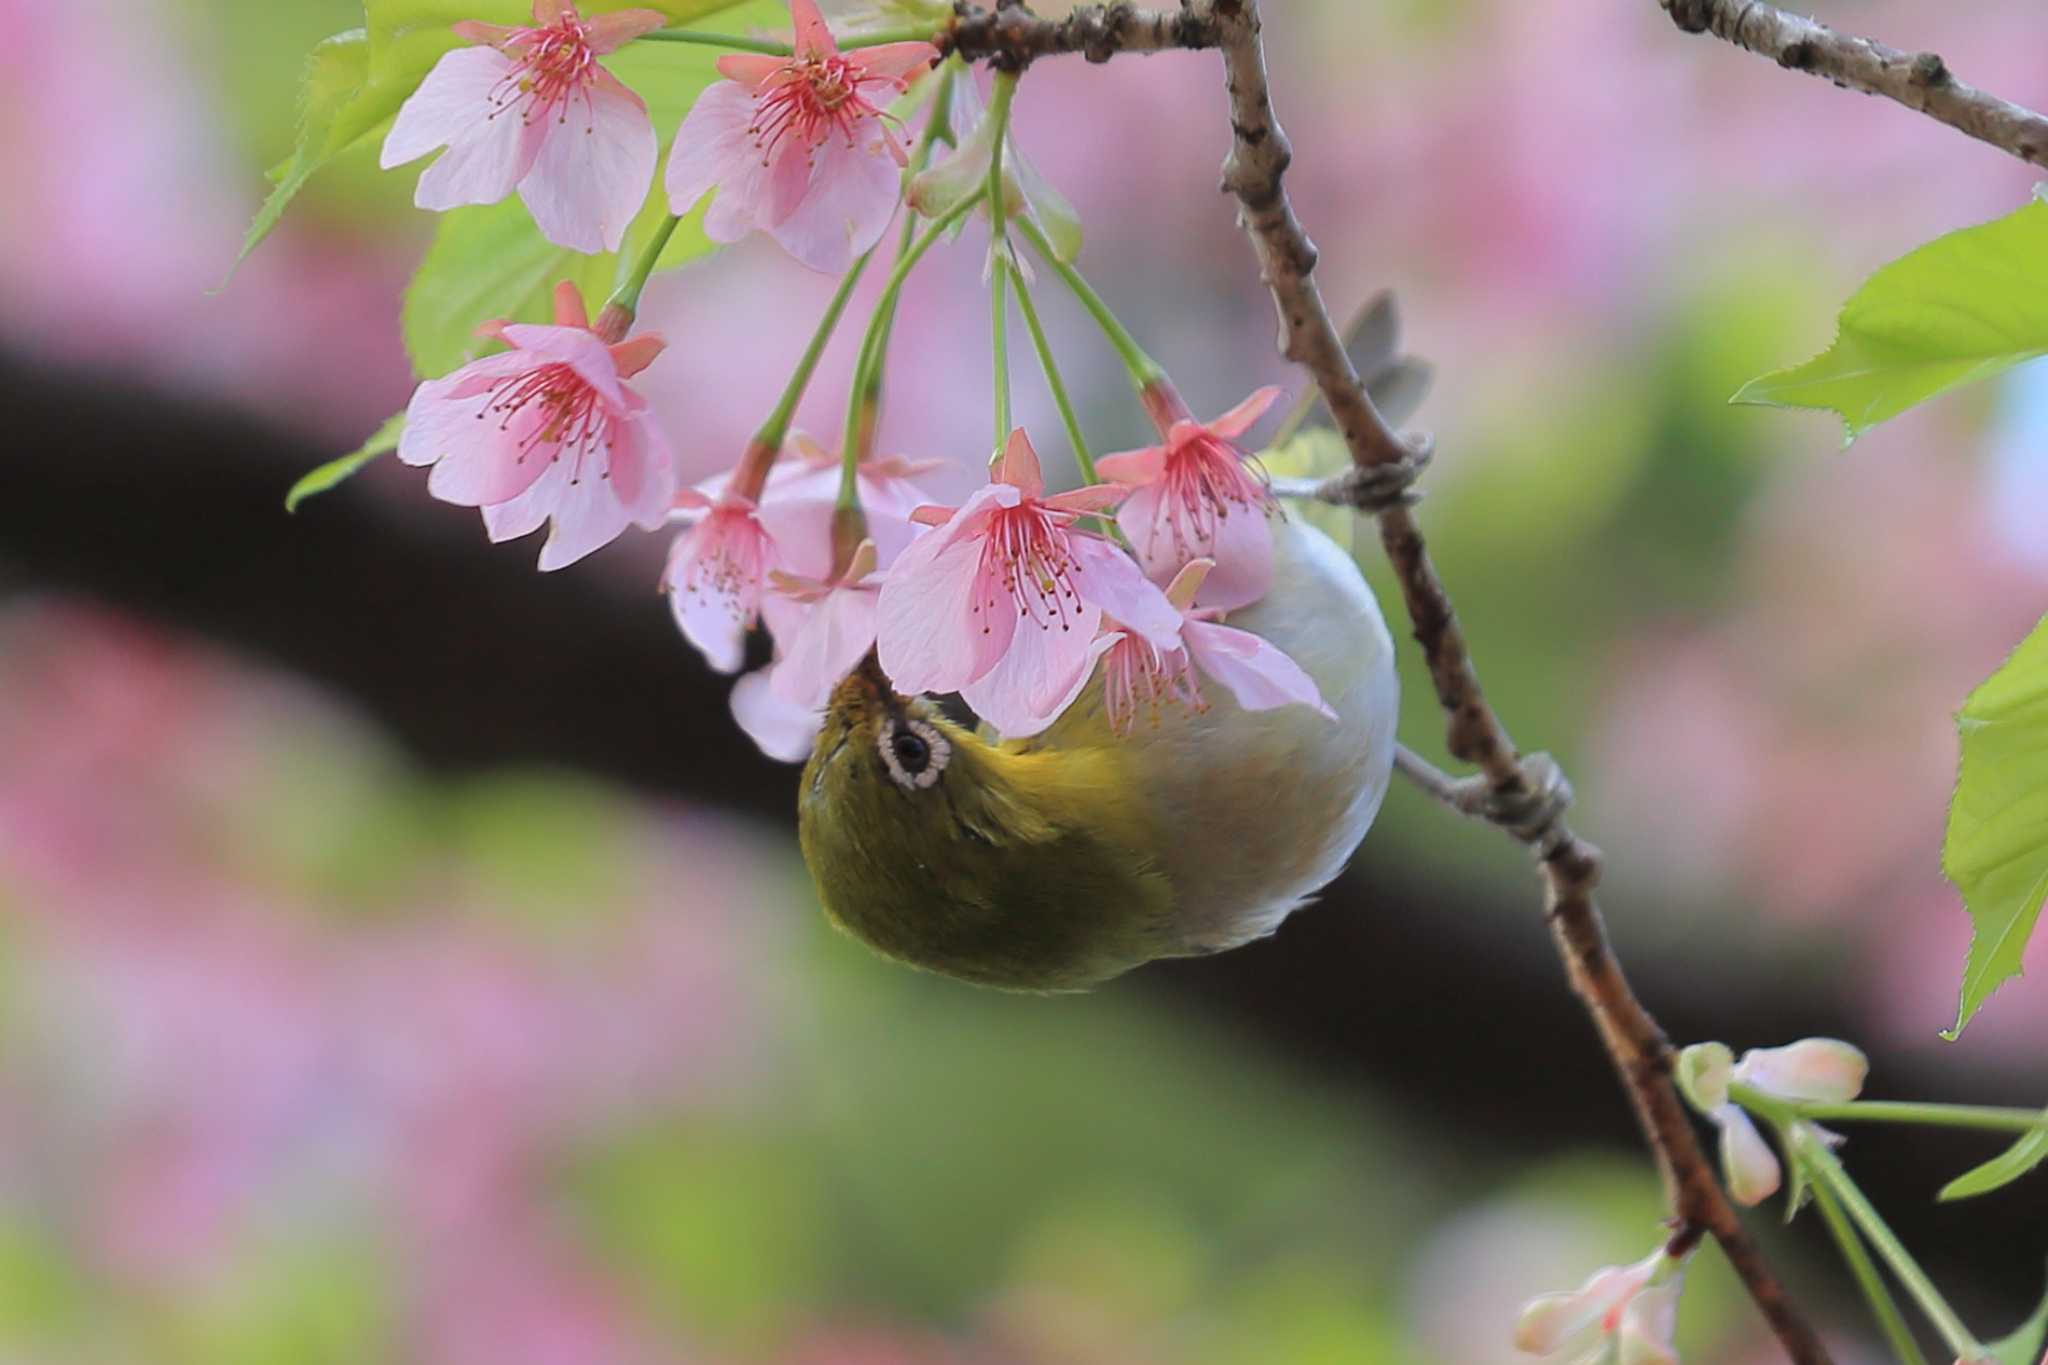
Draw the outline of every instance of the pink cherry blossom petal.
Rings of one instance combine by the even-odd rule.
[[[794,47],[798,57],[830,57],[838,54],[839,50],[828,25],[815,0],[789,0],[794,26]]]
[[[789,253],[805,265],[825,273],[842,273],[857,256],[878,243],[896,212],[901,189],[901,174],[895,162],[873,145],[855,147],[830,138],[815,151],[815,161],[798,191],[799,196],[784,214],[779,196],[772,234]]]
[[[773,690],[766,669],[746,674],[737,681],[730,696],[730,708],[737,723],[769,758],[797,764],[808,758],[823,718],[817,709],[792,704]]]
[[[1006,441],[998,468],[993,477],[996,481],[1015,487],[1024,499],[1037,499],[1045,492],[1041,461],[1022,427],[1013,430]]]
[[[767,159],[764,202],[757,206],[756,219],[761,225],[774,229],[786,221],[801,207],[810,188],[817,158],[822,152],[814,152],[796,140],[787,140],[771,151]]]
[[[1202,553],[1215,561],[1196,599],[1200,606],[1222,610],[1233,610],[1261,600],[1272,587],[1274,571],[1273,531],[1264,506],[1232,506],[1213,522],[1213,533]]]
[[[474,110],[472,122],[450,140],[445,151],[420,175],[413,200],[418,207],[435,210],[498,202],[512,192],[531,170],[547,135],[547,126],[528,123],[511,114],[492,117],[484,110]],[[496,56],[491,49],[460,49],[444,61],[471,51]]]
[[[762,85],[784,71],[788,64],[787,57],[747,53],[729,53],[720,56],[715,63],[717,71],[728,80],[744,87],[749,96],[749,113],[752,109],[751,95]]]
[[[487,119],[495,90],[516,68],[516,63],[492,47],[461,47],[444,54],[401,107],[379,153],[380,167],[390,169],[414,160],[467,135]],[[513,174],[498,197],[510,193],[518,177]]]
[[[913,542],[898,559],[881,592],[877,621],[880,664],[898,688],[909,693],[956,691],[986,674],[1003,657],[1018,630],[1018,613],[986,605],[980,600],[990,588],[981,577],[983,545],[970,539],[948,544],[940,539],[944,532],[934,532]]]
[[[662,27],[668,22],[667,16],[652,9],[629,9],[593,16],[587,22],[588,43],[592,51],[598,55],[608,54],[649,32]]]
[[[909,41],[881,45],[858,50],[849,58],[872,77],[903,82],[932,64],[939,56],[937,48],[925,41]]]
[[[1150,581],[1134,561],[1118,547],[1097,537],[1077,534],[1068,538],[1068,549],[1075,562],[1072,581],[1083,599],[1096,605],[1134,633],[1161,649],[1179,647],[1181,616],[1157,585]]]
[[[1116,483],[1137,485],[1155,482],[1163,475],[1167,457],[1165,448],[1160,445],[1103,456],[1096,461],[1096,468],[1101,477]]]
[[[1229,410],[1206,425],[1211,435],[1232,442],[1251,428],[1283,393],[1278,386],[1267,386],[1256,391]]]
[[[785,656],[772,672],[770,682],[779,695],[792,704],[815,708],[823,707],[834,687],[853,669],[875,644],[878,591],[872,586],[842,585],[832,590],[810,610],[792,636],[782,641]]]
[[[565,485],[550,511],[551,529],[537,562],[543,573],[565,567],[616,539],[629,525],[628,513],[609,485],[603,470],[588,467],[566,475]]]
[[[646,197],[657,159],[657,140],[643,100],[598,67],[582,101],[570,105],[553,122],[528,175],[518,190],[544,236],[556,244],[587,253],[617,250]]]
[[[1107,510],[1117,505],[1130,495],[1128,489],[1112,484],[1097,484],[1056,494],[1043,499],[1045,506],[1059,511],[1089,514]]]
[[[765,499],[758,509],[758,519],[771,538],[775,550],[773,567],[791,573],[822,580],[831,573],[833,504],[829,499],[808,498],[795,500]]]
[[[712,84],[698,96],[676,135],[663,181],[674,213],[685,213],[712,187],[749,165],[758,165],[760,158],[751,154],[747,130],[753,116],[754,102],[748,91],[730,81]]]
[[[1093,607],[1085,609],[1067,628],[1021,624],[1013,642],[999,663],[980,679],[960,689],[967,703],[1004,738],[1023,738],[1041,732],[1057,718],[1088,684],[1099,658],[1116,643],[1117,634],[1098,634],[1101,612]]]
[[[1313,679],[1286,653],[1258,635],[1209,622],[1190,619],[1183,624],[1183,637],[1190,657],[1201,672],[1226,687],[1245,711],[1260,711],[1292,704],[1307,705],[1334,720],[1337,714],[1324,702]]]

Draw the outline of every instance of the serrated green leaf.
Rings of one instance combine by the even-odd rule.
[[[300,121],[293,155],[272,174],[275,184],[250,225],[237,258],[238,265],[272,230],[293,198],[314,172],[361,135],[353,119],[343,115],[360,97],[369,71],[369,43],[365,30],[354,30],[330,37],[317,45],[308,59],[300,97]]]
[[[2035,1365],[2043,1359],[2044,1344],[2048,1344],[2048,1297],[2044,1297],[2031,1316],[2013,1333],[2000,1341],[1988,1344],[1993,1358],[2000,1365]]]
[[[2007,217],[1940,237],[1876,271],[1850,298],[1839,314],[1837,337],[1828,350],[1808,362],[1752,380],[1734,395],[1732,402],[1835,410],[1845,422],[1846,441],[1933,396],[1995,375],[2048,352],[2048,204],[2033,201]]]
[[[1945,1036],[1954,1039],[1996,987],[2020,973],[2023,955],[2048,891],[2048,619],[2044,619],[1996,672],[1970,694],[1957,718],[1961,744],[1959,772],[1943,849],[1943,872],[1960,890],[1975,928],[1963,978],[1957,1023]]]
[[[575,282],[593,313],[614,286],[620,273],[667,214],[665,191],[658,175],[620,253],[589,256],[551,244],[539,234],[523,204],[516,197],[491,205],[453,210],[440,215],[434,240],[406,293],[401,323],[405,342],[416,372],[425,378],[444,374],[477,355],[485,344],[474,335],[477,325],[488,320],[550,321],[551,295],[558,280]],[[716,77],[717,49],[642,42],[628,46],[605,60],[614,74],[644,98],[665,154],[687,110]],[[694,7],[699,14],[721,11],[736,30],[787,21],[787,9],[775,0],[706,6],[693,0],[673,0],[659,7],[673,14]],[[682,222],[663,253],[657,269],[674,269],[717,249],[701,229],[701,205]],[[427,0],[392,1],[385,10],[431,8]],[[433,0],[444,8],[457,0]]]
[[[321,465],[300,478],[287,493],[284,506],[288,512],[294,512],[306,499],[331,489],[351,476],[374,459],[397,448],[405,420],[405,412],[401,411],[385,421],[357,450]]]
[[[2035,1130],[2024,1135],[2005,1152],[1950,1182],[1938,1193],[1938,1200],[1945,1202],[1979,1196],[1999,1189],[2025,1175],[2048,1158],[2048,1130]]]

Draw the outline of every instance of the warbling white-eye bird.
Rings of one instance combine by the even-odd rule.
[[[1304,704],[1245,711],[1223,687],[1211,690],[1202,709],[1169,706],[1120,735],[1110,721],[1101,672],[1044,734],[1000,743],[948,721],[933,701],[896,695],[872,656],[837,687],[800,785],[800,841],[826,911],[837,924],[891,958],[968,981],[1023,991],[1081,990],[1154,958],[1214,953],[1265,935],[1339,872],[1375,817],[1391,776],[1398,692],[1391,641],[1380,610],[1352,560],[1321,532],[1292,518],[1274,525],[1275,579],[1262,601],[1229,615],[1229,625],[1277,644],[1314,680],[1332,716]]]

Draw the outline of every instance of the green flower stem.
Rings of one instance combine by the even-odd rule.
[[[803,347],[803,358],[797,361],[797,372],[792,375],[768,418],[754,435],[754,442],[780,450],[791,419],[817,365],[817,359],[825,353],[825,347],[846,308],[846,302],[854,296],[854,286],[875,255],[867,249],[852,266],[827,305],[808,346]]]
[[[1007,195],[1003,181],[1003,166],[1008,122],[1019,74],[1013,70],[999,70],[993,79],[988,117],[991,129],[992,149],[985,192],[990,220],[990,274],[993,375],[994,449],[1001,450],[1010,431],[1010,385],[1007,346],[1009,251],[1007,232]]]
[[[1083,485],[1091,485],[1099,482],[1091,454],[1038,313],[1020,272],[1014,280],[1017,303],[1024,320],[1048,387],[1068,436]]]
[[[1811,1185],[1816,1205],[1835,1240],[1846,1263],[1862,1289],[1883,1332],[1902,1365],[1928,1365],[1892,1294],[1831,1189],[1822,1181]]]
[[[792,45],[784,42],[677,28],[663,28],[641,35],[642,40],[714,47],[773,56],[788,57],[793,55]],[[863,34],[838,41],[839,50],[847,51],[909,41],[932,41],[939,35],[929,27],[909,26]]]
[[[1040,257],[1056,272],[1097,324],[1122,362],[1134,388],[1141,394],[1166,381],[1165,370],[1145,352],[1097,293],[1071,264],[1061,259],[1037,225],[1027,215],[1016,219],[1017,229],[1031,244]]]
[[[954,86],[950,68],[959,64],[958,57],[949,57],[933,76],[938,82],[922,133],[905,174],[906,196],[909,183],[929,165],[936,144],[942,136],[949,139]],[[882,326],[875,363],[862,391],[862,400],[868,408],[867,423],[870,430],[878,419],[887,350],[893,330],[894,312],[892,308]],[[918,214],[905,211],[895,252],[898,259],[910,250],[917,228]]]
[[[2017,1133],[2048,1129],[2048,1114],[2038,1109],[1880,1101],[1861,1101],[1840,1103],[1796,1103],[1789,1106],[1791,1112],[1808,1119],[1849,1122],[1868,1121]]]
[[[982,201],[979,192],[962,200],[945,214],[931,222],[898,260],[880,296],[856,363],[841,454],[842,473],[837,506],[858,507],[857,454],[864,394],[872,367],[879,362],[880,341],[891,319],[903,284],[922,257],[952,225]]]
[[[608,299],[600,316],[597,330],[602,334],[615,328],[618,335],[605,337],[609,341],[621,340],[637,312],[644,287],[681,221],[679,216],[671,214],[660,223],[623,280]]]
[[[639,40],[716,47],[737,51],[784,57],[793,55],[792,45],[783,42],[677,28],[662,28],[643,34]]]
[[[1976,1361],[1986,1357],[1986,1349],[1971,1333],[1846,1172],[1823,1138],[1809,1124],[1795,1123],[1786,1130],[1789,1156],[1805,1165],[1818,1191],[1825,1190],[1838,1199],[1849,1217],[1927,1317],[1957,1360]]]

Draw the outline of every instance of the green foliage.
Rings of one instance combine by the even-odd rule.
[[[313,173],[367,131],[358,121],[368,109],[360,101],[369,72],[369,44],[366,32],[360,29],[332,36],[319,44],[308,59],[301,95],[298,137],[292,156],[271,174],[275,184],[250,226],[237,260],[243,259],[273,229],[286,208]]]
[[[357,450],[321,465],[298,479],[286,494],[285,508],[292,513],[308,498],[330,490],[353,475],[374,459],[397,448],[405,420],[405,413],[401,411],[385,421]]]
[[[1948,234],[1881,268],[1843,305],[1833,346],[1807,363],[1751,380],[1733,396],[1736,403],[1833,409],[1844,419],[1847,441],[1932,396],[1996,375],[2017,364],[2048,353],[2048,204],[2032,202],[2005,218]]]
[[[2005,1152],[1953,1180],[1940,1191],[1938,1198],[1944,1202],[1979,1196],[2000,1189],[2025,1175],[2048,1157],[2048,1131],[2037,1130],[2025,1134]]]
[[[2048,890],[2048,750],[2048,620],[2025,639],[2005,663],[1969,696],[1958,717],[1962,757],[1943,850],[1943,870],[1962,892],[1975,930],[1966,966],[1956,1026],[1946,1036],[1954,1038],[1998,985],[2020,973],[2023,954]]]
[[[2036,1365],[2048,1340],[2048,1297],[2044,1299],[2032,1314],[2014,1333],[1999,1341],[1988,1344],[1992,1359],[2003,1365]]]

